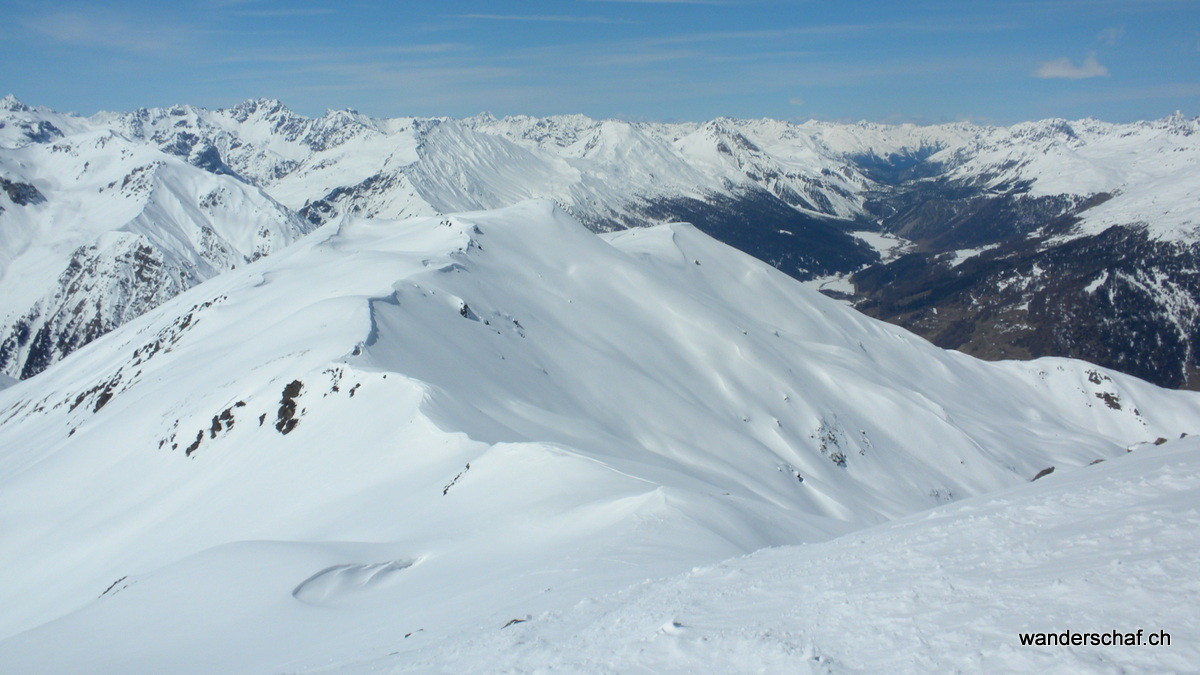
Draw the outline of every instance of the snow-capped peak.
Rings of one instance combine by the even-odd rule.
[[[4,96],[0,101],[0,110],[26,112],[30,110],[29,107],[17,99],[14,95],[10,93]]]
[[[275,115],[291,116],[295,114],[281,101],[273,98],[259,98],[257,99],[248,99],[228,109],[230,114],[236,119],[243,121],[253,116],[266,117]]]

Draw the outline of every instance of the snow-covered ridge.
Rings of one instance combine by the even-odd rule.
[[[652,577],[674,575],[768,546],[814,541],[958,499],[1026,482],[1052,465],[1060,472],[1124,453],[1129,444],[1196,431],[1200,395],[1165,390],[1073,360],[983,363],[858,314],[688,226],[674,224],[597,236],[548,201],[499,210],[392,222],[341,217],[279,253],[205,282],[96,341],[36,377],[0,393],[0,513],[22,514],[0,533],[5,583],[0,584],[0,660],[19,664],[52,657],[63,667],[294,670],[371,658],[505,625]]]

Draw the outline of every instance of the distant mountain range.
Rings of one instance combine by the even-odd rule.
[[[349,215],[391,219],[506,206],[530,198],[550,199],[596,232],[684,221],[880,318],[908,327],[938,344],[987,358],[1078,357],[1172,387],[1200,388],[1200,367],[1193,347],[1200,336],[1200,122],[1179,116],[1129,124],[1048,120],[998,128],[958,123],[928,126],[718,119],[703,123],[631,123],[574,116],[373,119],[350,110],[303,118],[275,100],[251,100],[222,111],[185,106],[78,117],[24,105],[9,96],[0,105],[0,302],[0,372],[27,378],[78,347],[198,282],[283,247],[318,225]]]

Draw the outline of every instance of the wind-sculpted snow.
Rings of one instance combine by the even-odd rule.
[[[368,595],[372,589],[395,581],[397,575],[413,565],[416,561],[408,560],[399,560],[380,563],[335,565],[319,572],[297,586],[293,593],[295,598],[308,604],[317,605],[334,605],[351,600],[362,595]]]
[[[414,651],[524,628],[527,621],[650,578],[669,577],[769,546],[813,542],[955,500],[1027,482],[1050,465],[1056,478],[1140,442],[1194,431],[1200,399],[1064,358],[990,364],[935,347],[903,330],[871,320],[683,224],[596,235],[549,202],[528,202],[508,209],[392,222],[341,217],[279,253],[201,284],[81,349],[37,377],[0,392],[0,512],[10,515],[0,534],[0,662],[52,670],[299,670],[391,658],[402,666]]]

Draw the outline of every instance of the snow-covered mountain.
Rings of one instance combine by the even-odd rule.
[[[774,151],[758,146],[736,120],[717,120],[701,125],[650,125],[567,116],[539,119],[524,117],[499,119],[486,115],[465,119],[371,119],[353,111],[333,111],[320,118],[303,118],[274,100],[252,100],[229,109],[212,111],[187,106],[94,116],[90,122],[150,142],[170,152],[241,175],[317,224],[343,213],[390,218],[502,207],[529,198],[552,198],[598,232],[683,219],[797,276],[850,271],[876,258],[872,250],[843,231],[843,224],[861,212],[861,190],[872,181],[808,135],[796,136]]]
[[[1025,358],[1046,354],[1073,355],[1120,369],[1168,387],[1200,387],[1200,367],[1194,347],[1200,336],[1200,139],[1198,122],[1177,115],[1158,121],[1123,125],[1055,120],[1019,125],[978,139],[961,149],[932,154],[927,162],[942,162],[947,171],[918,180],[901,180],[880,191],[867,208],[879,216],[882,229],[917,243],[904,254],[854,274],[851,285],[860,309],[918,331],[940,345],[987,358]]]
[[[207,171],[152,146],[75,118],[25,106],[10,97],[0,101],[0,286],[0,369],[11,376],[30,377],[75,349],[204,280],[286,246],[312,227],[255,187],[228,175]]]
[[[642,224],[639,208],[648,203],[764,189],[813,214],[849,218],[859,211],[855,195],[867,181],[858,171],[845,171],[828,150],[806,137],[776,155],[756,145],[735,120],[717,120],[701,125],[651,125],[568,116],[539,119],[525,117],[498,119],[487,115],[464,119],[371,119],[353,111],[333,111],[320,118],[303,118],[274,100],[251,100],[229,109],[212,111],[186,106],[96,116],[90,122],[147,140],[181,156],[197,157],[219,153],[219,163],[265,187],[287,205],[321,219],[340,212],[392,218],[474,208],[495,208],[529,196],[555,199],[595,226],[608,230]]]
[[[596,235],[549,201],[535,201],[500,210],[392,222],[341,216],[277,254],[204,282],[95,341],[34,378],[0,391],[0,560],[0,661],[20,670],[298,671],[334,667],[420,667],[422,656],[465,640],[505,640],[548,612],[586,611],[589,602],[647,579],[672,576],[769,546],[814,542],[966,497],[1081,471],[1136,444],[1198,431],[1200,394],[1165,390],[1125,375],[1068,359],[989,363],[936,347],[902,329],[869,318],[687,225],[667,225]]]
[[[375,119],[347,109],[304,118],[273,99],[250,100],[228,109],[210,110],[186,105],[80,117],[32,109],[7,98],[0,133],[7,146],[48,144],[60,134],[109,134],[155,149],[222,179],[264,191],[313,226],[347,214],[379,218],[397,218],[501,207],[529,198],[551,199],[597,232],[682,220],[801,279],[812,279],[875,316],[899,323],[943,345],[988,358],[1071,355],[1121,369],[1166,386],[1198,388],[1200,367],[1191,347],[1200,337],[1199,258],[1200,121],[1179,116],[1129,124],[1051,119],[1000,128],[962,123],[927,126],[719,119],[701,123],[633,123],[580,116]]]
[[[993,193],[1017,189],[1032,197],[1069,195],[1083,199],[1104,193],[1116,198],[1087,214],[1076,234],[1098,233],[1109,226],[1148,222],[1158,237],[1197,239],[1200,222],[1195,206],[1200,175],[1200,121],[1176,115],[1161,120],[1128,124],[1052,119],[1006,127],[988,127],[962,123],[930,126],[720,119],[704,123],[634,123],[572,115],[543,118],[478,116],[464,119],[372,119],[353,111],[332,111],[317,119],[298,116],[277,100],[260,99],[216,112],[189,106],[100,114],[89,121],[148,140],[199,165],[230,168],[265,188],[290,207],[323,219],[340,212],[393,218],[475,208],[495,208],[529,196],[554,199],[600,230],[642,225],[647,207],[679,200],[768,194],[805,213],[853,221],[868,214],[864,203],[901,170],[920,164],[947,180],[976,185]]]

